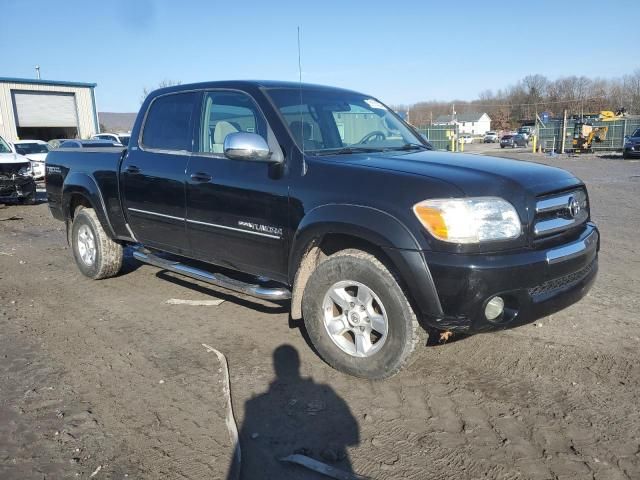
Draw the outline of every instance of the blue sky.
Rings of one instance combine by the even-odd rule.
[[[375,96],[390,104],[427,100],[474,99],[482,90],[503,88],[528,74],[539,73],[551,78],[575,74],[607,78],[620,76],[640,68],[639,46],[640,32],[628,19],[640,18],[640,0],[581,1],[541,0],[499,2],[485,1],[391,1],[325,0],[319,1],[115,0],[0,0],[0,50],[2,57],[1,76],[34,78],[36,64],[40,65],[43,79],[95,82],[99,111],[137,111],[142,88],[155,86],[163,78],[185,82],[228,79],[267,79],[298,80],[298,65],[296,39],[298,24],[302,31],[303,81],[352,88]]]

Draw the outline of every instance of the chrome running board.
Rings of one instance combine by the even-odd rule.
[[[157,267],[166,270],[243,294],[263,299],[272,300],[286,300],[291,298],[291,294],[290,290],[284,287],[266,287],[258,283],[249,283],[228,277],[219,273],[213,273],[200,269],[192,267],[182,263],[164,258],[147,251],[139,247],[133,248],[133,257],[140,261]]]

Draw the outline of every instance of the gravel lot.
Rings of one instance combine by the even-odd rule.
[[[299,324],[290,322],[287,306],[262,302],[189,281],[128,260],[126,271],[117,278],[96,282],[83,278],[75,267],[64,237],[63,225],[51,218],[46,205],[0,207],[0,479],[125,478],[226,479],[233,454],[226,427],[220,364],[201,344],[206,343],[224,352],[229,360],[233,403],[241,436],[244,479],[319,479],[300,467],[279,463],[277,458],[298,452],[376,479],[640,479],[640,259],[637,239],[640,228],[640,163],[614,157],[533,156],[524,150],[502,151],[494,145],[468,145],[466,150],[533,160],[563,167],[582,177],[590,189],[593,217],[603,233],[599,277],[590,295],[577,305],[534,324],[509,331],[480,335],[422,348],[415,364],[386,382],[363,381],[337,373],[320,360],[306,342]],[[220,306],[167,305],[169,299],[224,299]]]

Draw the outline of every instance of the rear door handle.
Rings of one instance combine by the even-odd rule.
[[[191,179],[196,182],[206,183],[212,180],[212,176],[207,173],[203,172],[197,172],[190,175]]]
[[[134,165],[128,165],[125,170],[127,173],[134,174],[140,173],[140,168]]]

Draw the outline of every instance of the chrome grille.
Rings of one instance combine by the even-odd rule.
[[[536,203],[533,233],[536,238],[546,237],[563,232],[586,222],[589,216],[589,208],[586,193],[584,189],[576,189],[571,191],[548,196],[538,199]]]

